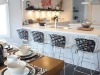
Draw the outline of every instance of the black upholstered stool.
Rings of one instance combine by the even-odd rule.
[[[99,68],[99,61],[98,56],[99,48],[98,50],[99,40],[97,38],[93,38],[89,37],[83,38],[79,36],[80,37],[75,38],[76,46],[77,47],[76,51],[78,54],[79,58],[77,64],[77,65],[74,69],[74,71],[72,75],[74,75],[75,71],[88,75],[92,75],[93,75],[96,70]],[[91,67],[90,72],[89,74],[88,73],[77,70],[77,69],[81,64],[81,68],[84,61],[85,62],[89,63],[92,68],[93,63],[94,65],[95,63],[92,62],[92,60],[95,54],[97,54],[97,60],[98,64],[96,64],[97,68],[96,69],[95,71],[94,71],[93,72]],[[88,56],[86,56],[87,53]],[[88,55],[91,54],[90,56]],[[87,61],[84,60],[89,60]]]
[[[66,75],[65,72],[65,68],[72,63],[74,64],[73,54],[72,50],[72,46],[70,45],[69,47],[68,42],[69,39],[68,38],[70,37],[58,34],[50,34],[51,42],[51,44],[54,48],[54,59],[56,57],[56,53],[59,54],[59,58],[58,56],[59,60],[62,56],[63,60],[65,59],[69,59],[73,61],[69,62],[71,63],[67,65],[64,65],[64,75]],[[64,52],[63,49],[70,49],[72,57],[72,58],[65,57],[64,54],[64,53],[68,54],[66,53],[68,52]],[[58,53],[58,48],[60,51]],[[63,51],[63,53],[61,52]]]

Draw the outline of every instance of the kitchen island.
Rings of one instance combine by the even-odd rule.
[[[77,28],[75,28],[63,27],[59,28],[61,27],[56,28],[50,27],[40,26],[36,25],[38,26],[34,25],[23,25],[22,28],[25,29],[37,30],[41,31],[45,31],[56,32],[65,33],[74,34],[78,34],[89,35],[100,36],[100,29],[95,29],[91,31],[85,31],[77,30]]]

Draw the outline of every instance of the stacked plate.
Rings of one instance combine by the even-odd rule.
[[[46,71],[47,73],[47,69],[41,68],[37,66],[31,65],[27,65],[23,73],[24,74],[17,74],[20,75],[43,75]],[[5,68],[1,70],[0,71],[0,75],[11,75],[11,74],[7,68],[8,67]],[[15,75],[16,75],[16,74],[15,73]]]
[[[23,54],[19,51],[18,51],[12,53],[19,56],[29,56],[34,53],[33,52],[31,49],[27,54]]]
[[[30,62],[39,58],[43,56],[43,55],[40,54],[34,51],[31,50],[27,53],[29,54],[23,54],[19,51],[13,52],[13,54],[18,55],[20,58],[20,60],[23,60],[27,62]]]
[[[20,75],[34,75],[35,73],[35,69],[34,68],[30,66],[26,66],[25,70],[24,70],[23,74],[17,74]],[[5,68],[1,70],[1,74],[0,75],[11,75],[11,74],[7,68]],[[15,75],[16,75],[16,74],[15,73]]]

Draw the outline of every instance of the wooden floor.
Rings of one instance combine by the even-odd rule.
[[[66,69],[66,75],[72,75],[75,67],[74,65],[69,65]],[[90,70],[85,68],[79,67],[78,66],[77,70],[80,70],[89,74],[90,72]],[[80,72],[75,72],[74,75],[85,75],[87,74],[78,73]],[[96,72],[92,75],[100,75],[100,73],[98,72]],[[60,75],[64,75],[63,70],[62,70]]]

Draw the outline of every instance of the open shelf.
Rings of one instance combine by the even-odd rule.
[[[73,10],[73,12],[80,12],[77,10]]]
[[[41,11],[63,11],[65,10],[61,10],[51,9],[38,9],[40,8],[36,9],[30,9],[26,8],[26,10],[30,10]]]

